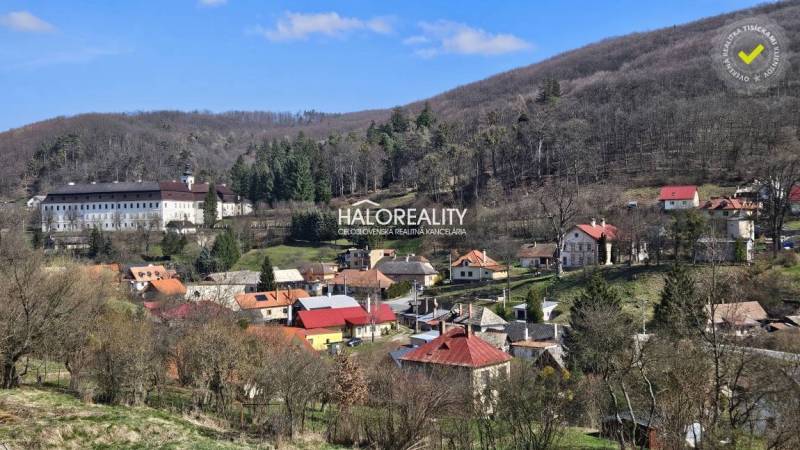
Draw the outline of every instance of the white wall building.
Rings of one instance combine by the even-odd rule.
[[[195,183],[192,173],[187,168],[180,181],[144,182],[121,182],[80,184],[70,183],[49,193],[41,203],[42,231],[47,232],[77,231],[96,227],[104,231],[134,230],[142,227],[164,230],[171,221],[184,221],[199,225],[203,224],[203,206],[209,187],[209,183]],[[253,212],[250,203],[240,198],[222,183],[215,188],[218,200],[217,207],[217,219]]]
[[[602,264],[611,265],[612,242],[616,239],[617,231],[616,227],[606,223],[604,219],[598,224],[593,218],[589,224],[579,224],[575,226],[565,235],[564,240],[563,248],[561,252],[561,259],[563,267],[579,267],[599,264],[600,250],[599,245],[605,236],[605,259]]]

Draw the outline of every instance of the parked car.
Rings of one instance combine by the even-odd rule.
[[[363,339],[356,337],[351,339],[347,342],[347,346],[350,347],[355,347],[360,345],[363,343]]]

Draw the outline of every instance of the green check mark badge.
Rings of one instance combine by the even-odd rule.
[[[762,44],[758,44],[750,53],[746,53],[742,50],[739,51],[738,56],[744,63],[748,65],[752,63],[755,59],[757,57],[762,53],[765,48]]]

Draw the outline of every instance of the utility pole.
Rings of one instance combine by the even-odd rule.
[[[413,279],[413,299],[415,310],[415,332],[419,334],[419,305],[417,299],[417,281]]]

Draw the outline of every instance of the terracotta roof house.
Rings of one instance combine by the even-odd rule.
[[[336,293],[347,295],[360,295],[365,297],[369,295],[383,297],[386,290],[395,282],[379,270],[375,269],[364,270],[346,269],[337,274],[331,282]]]
[[[746,199],[724,196],[719,197],[712,197],[701,205],[700,209],[712,218],[720,218],[732,216],[738,214],[751,215],[759,208],[756,204]]]
[[[371,337],[374,333],[377,337],[388,332],[396,322],[396,315],[388,305],[381,303],[368,311],[360,306],[343,308],[307,310],[297,311],[295,325],[304,329],[323,328],[341,331],[344,336],[351,337]],[[373,331],[373,322],[375,327]]]
[[[713,310],[713,317],[711,306],[706,306],[706,311],[709,316],[709,325],[719,327],[735,330],[736,334],[744,334],[748,331],[760,328],[762,322],[768,320],[768,315],[759,302],[754,301],[736,303],[718,304],[714,305]]]
[[[235,294],[234,298],[241,311],[249,317],[253,323],[278,322],[291,323],[292,305],[297,299],[301,298],[308,297],[308,293],[301,289],[284,289],[280,290],[264,292],[240,293]]]
[[[699,195],[697,186],[691,185],[684,185],[680,186],[665,186],[661,188],[659,197],[658,199],[663,210],[675,210],[697,208],[699,205]]]
[[[593,219],[587,224],[578,224],[568,231],[564,238],[564,247],[561,252],[562,266],[567,267],[580,267],[601,264],[612,264],[612,246],[617,237],[618,231],[616,226],[606,223],[604,218],[598,223]],[[600,249],[601,241],[605,241],[605,247]],[[603,262],[599,259],[604,255]]]
[[[437,280],[439,274],[427,259],[421,256],[409,255],[402,257],[395,256],[385,257],[378,261],[375,268],[396,282],[408,281],[412,282],[416,281],[417,285],[428,287],[433,286]]]
[[[555,261],[557,248],[557,243],[534,243],[530,244],[524,244],[518,251],[517,256],[522,267],[531,268],[543,268],[547,269],[551,268]]]
[[[412,350],[399,357],[403,369],[416,370],[435,375],[440,372],[450,375],[462,376],[471,386],[474,392],[481,394],[484,388],[493,377],[509,375],[511,356],[493,346],[474,334],[471,330],[456,326],[449,330],[445,329],[440,330],[440,336],[430,342]]]
[[[143,292],[152,280],[167,279],[171,277],[171,275],[164,266],[158,265],[148,265],[146,266],[135,266],[129,267],[127,274],[127,278],[130,282],[132,290],[136,292]]]
[[[472,250],[453,261],[450,268],[451,272],[451,279],[455,281],[475,281],[505,279],[508,275],[507,267],[498,263],[487,255],[486,251]]]
[[[173,278],[161,279],[152,280],[149,284],[149,286],[146,290],[146,296],[149,297],[159,296],[172,297],[179,297],[182,299],[186,296],[187,289],[180,280]]]

